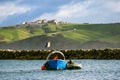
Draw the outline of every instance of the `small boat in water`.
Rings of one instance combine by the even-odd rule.
[[[66,69],[67,65],[67,62],[65,61],[65,57],[63,53],[59,51],[54,51],[52,52],[48,55],[46,60],[47,60],[41,68],[43,70],[62,70]],[[51,60],[51,56],[55,54],[59,54],[62,56],[62,59],[57,59],[57,56],[55,55],[53,60],[52,58]]]
[[[47,60],[41,68],[43,70],[68,70],[66,69],[70,70],[77,69],[81,69],[81,65],[80,64],[76,64],[70,60],[70,61],[67,62],[65,59],[65,57],[63,53],[59,51],[54,51],[52,52],[48,55],[46,60]],[[58,53],[59,55],[59,60],[58,57]],[[56,56],[56,54],[57,54],[57,55]],[[54,56],[53,57],[53,55],[54,55]]]
[[[67,68],[68,70],[72,70],[81,69],[82,65],[81,67],[81,64],[73,63],[74,64],[67,63]]]

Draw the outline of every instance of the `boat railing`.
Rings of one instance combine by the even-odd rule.
[[[65,59],[65,57],[63,53],[59,51],[54,51],[49,54],[48,55],[46,59],[46,60],[50,60],[48,59],[52,56],[50,55],[57,54],[63,55],[62,56],[64,61]]]

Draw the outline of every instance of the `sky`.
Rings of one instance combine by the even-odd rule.
[[[120,0],[0,0],[0,27],[2,26],[6,26],[20,24],[24,22],[30,21],[34,21],[38,20],[45,19],[49,20],[56,19],[59,21],[64,21],[76,23],[116,23],[120,22]]]

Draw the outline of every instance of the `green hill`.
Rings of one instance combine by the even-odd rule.
[[[12,27],[4,27],[0,28],[0,42],[12,42],[28,38],[35,36],[44,35],[52,36],[52,34],[60,34],[64,36],[66,38],[68,38],[74,40],[79,41],[83,43],[89,41],[95,41],[99,40],[98,41],[114,43],[120,43],[120,24],[75,24],[69,23],[67,24],[68,23],[60,25],[59,24],[59,28],[60,29],[56,30],[53,24],[51,24],[48,26],[43,27],[41,26],[37,26],[36,28],[36,25],[32,26],[26,27],[26,25],[20,25],[20,27],[10,26]]]
[[[41,27],[27,27],[26,25],[22,25],[19,27],[14,26],[8,27],[4,27],[0,28],[0,42],[12,42],[24,39],[39,35],[42,35],[44,33]]]
[[[53,40],[51,39],[54,39],[56,34],[57,35],[61,35],[63,37],[57,38],[61,40],[62,39],[66,40],[66,43],[68,40],[68,44],[72,42],[69,41],[71,41],[76,44],[77,43],[84,44],[89,44],[89,42],[95,43],[97,42],[101,44],[101,42],[106,44],[108,44],[108,43],[112,45],[113,44],[117,45],[117,43],[119,47],[120,43],[120,24],[117,23],[113,24],[78,24],[70,23],[66,23],[64,24],[60,24],[59,23],[58,28],[57,30],[54,24],[50,24],[47,26],[39,25],[41,24],[27,25],[26,24],[24,25],[22,24],[14,26],[5,27],[1,27],[0,30],[0,43],[3,44],[3,43],[8,44],[12,44],[18,42],[20,42],[22,40],[31,39],[36,37],[39,36],[45,35],[46,39],[48,38],[46,37],[51,38],[50,40],[54,41],[52,42],[54,43],[59,40]],[[44,42],[49,40],[49,39],[47,40],[44,41]],[[35,42],[34,39],[33,42]],[[56,43],[59,44],[61,43]],[[2,46],[1,44],[0,47]],[[87,46],[89,45],[85,45]],[[39,40],[40,42],[40,39]]]

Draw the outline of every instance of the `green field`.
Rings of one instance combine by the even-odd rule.
[[[0,42],[4,42],[2,41],[7,42],[9,42],[7,43],[12,42],[24,39],[29,38],[35,36],[41,35],[45,32],[41,29],[43,28],[37,27],[33,28],[29,28],[23,27],[17,28],[13,26],[14,27],[4,27],[0,28]]]
[[[6,42],[8,43],[16,41],[21,40],[32,37],[37,36],[43,35],[52,36],[54,34],[59,34],[64,36],[65,38],[70,39],[77,41],[80,41],[82,43],[90,41],[99,41],[113,43],[120,43],[120,24],[91,24],[77,24],[71,23],[68,23],[64,24],[60,24],[58,25],[58,29],[55,28],[55,25],[51,24],[48,25],[50,26],[39,26],[25,27],[25,25],[20,25],[23,27],[17,27],[13,26],[9,27],[1,27],[0,30],[0,42]]]
[[[65,36],[63,37],[65,37],[79,41],[83,42],[92,41],[100,41],[105,42],[116,43],[120,43],[120,24],[85,24],[87,25],[83,24],[74,24],[74,25],[61,27],[66,31],[60,33],[63,35]]]

